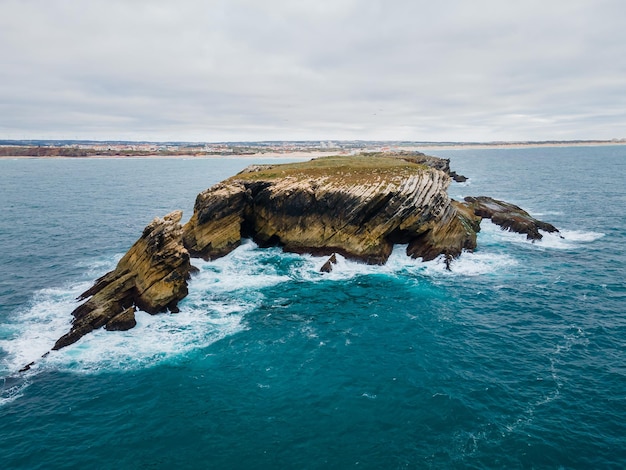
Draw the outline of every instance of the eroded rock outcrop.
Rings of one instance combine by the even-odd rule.
[[[328,273],[332,272],[333,268],[333,266],[337,264],[337,258],[335,253],[334,252],[322,266],[320,269],[320,272],[327,273]]]
[[[102,277],[79,298],[85,302],[73,311],[72,329],[57,341],[52,349],[59,349],[73,343],[94,329],[123,330],[136,326],[135,311],[139,309],[153,314],[165,311],[178,312],[177,303],[187,295],[187,280],[195,269],[190,263],[190,256],[211,260],[226,255],[240,245],[243,238],[253,238],[261,247],[280,246],[286,251],[331,256],[321,268],[321,272],[330,272],[337,261],[335,253],[371,264],[385,264],[395,243],[407,244],[407,255],[431,261],[442,254],[447,265],[464,250],[474,250],[481,219],[486,216],[505,229],[527,234],[528,239],[541,239],[540,231],[558,231],[554,226],[537,220],[517,206],[486,197],[468,198],[462,203],[448,198],[447,189],[452,179],[465,180],[450,170],[449,161],[421,154],[404,152],[396,155],[371,154],[349,157],[327,157],[300,163],[276,165],[254,165],[199,194],[190,220],[182,227],[180,210],[161,218],[156,218],[146,227],[141,237],[118,263],[116,269]]]
[[[446,192],[450,181],[448,161],[418,154],[393,157],[374,155],[351,157],[328,157],[297,164],[254,166],[200,194],[197,199],[192,218],[184,227],[184,241],[190,252],[205,259],[216,259],[237,247],[242,237],[251,237],[261,246],[282,246],[285,251],[321,255],[336,253],[372,264],[382,264],[387,260],[395,243],[409,243],[411,256],[432,259],[439,255],[458,256],[462,250],[475,248],[478,218],[461,205],[452,203]]]
[[[465,197],[464,199],[470,209],[478,216],[491,219],[491,221],[505,230],[526,234],[528,240],[538,240],[542,239],[542,235],[539,230],[551,233],[558,232],[557,228],[550,224],[536,219],[518,206],[488,197],[481,196],[479,197]]]
[[[93,287],[81,294],[80,299],[88,299],[72,312],[73,318],[71,330],[56,342],[53,349],[57,350],[75,342],[92,330],[102,327],[111,330],[126,330],[135,326],[135,308],[154,314],[168,310],[178,312],[177,303],[188,294],[187,283],[191,267],[189,254],[182,244],[181,210],[166,215],[163,219],[156,218],[144,229],[143,234],[118,263],[115,269],[96,281]]]

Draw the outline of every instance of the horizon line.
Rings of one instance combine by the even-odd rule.
[[[26,139],[0,139],[0,145],[10,145],[14,143],[42,143],[65,142],[88,143],[134,143],[157,144],[163,143],[174,144],[278,144],[301,143],[332,143],[397,144],[444,145],[480,145],[535,144],[576,143],[626,143],[626,138],[600,139],[555,139],[533,140],[509,140],[475,141],[452,140],[438,141],[413,140],[375,139],[370,140],[362,139],[289,139],[267,140],[228,140],[218,141],[156,140],[96,139],[40,138],[30,138]]]

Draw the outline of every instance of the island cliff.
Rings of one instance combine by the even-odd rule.
[[[370,264],[385,264],[395,244],[407,244],[407,256],[429,260],[443,256],[447,266],[465,250],[473,251],[482,218],[490,218],[504,229],[526,234],[529,239],[541,239],[539,230],[558,231],[551,225],[537,220],[517,206],[486,197],[467,198],[464,202],[453,201],[446,193],[451,180],[464,181],[463,177],[451,171],[447,160],[416,153],[398,154],[369,154],[347,157],[325,157],[301,163],[250,166],[238,174],[200,193],[196,200],[192,217],[183,227],[180,223],[182,213],[178,211],[152,221],[114,270],[97,280],[94,286],[79,296],[85,302],[74,310],[71,330],[57,341],[53,349],[59,349],[71,344],[94,329],[102,327],[111,330],[127,329],[135,326],[134,311],[140,309],[152,314],[165,311],[177,312],[179,301],[187,295],[187,282],[193,269],[190,256],[212,260],[226,255],[239,246],[243,238],[251,238],[262,247],[279,246],[285,251],[330,256],[320,271],[330,272],[336,260],[335,253]]]
[[[261,246],[281,246],[285,251],[318,255],[341,254],[346,257],[372,264],[385,264],[395,243],[409,243],[409,255],[430,260],[441,254],[453,257],[458,256],[462,250],[475,248],[479,218],[465,206],[451,201],[447,194],[450,177],[440,159],[395,158],[365,155],[356,157],[328,157],[297,164],[254,166],[203,192],[197,198],[193,215],[184,228],[183,242],[191,254],[209,260],[225,255],[238,246],[243,238],[252,238]],[[432,161],[443,169],[427,164]]]

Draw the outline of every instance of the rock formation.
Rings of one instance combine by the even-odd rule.
[[[97,280],[94,286],[80,296],[85,302],[73,311],[72,329],[57,341],[53,349],[59,349],[73,343],[94,329],[125,330],[135,326],[135,308],[153,313],[178,310],[177,303],[187,295],[187,280],[194,269],[190,263],[190,256],[211,260],[226,255],[240,245],[242,238],[253,238],[261,247],[280,246],[286,251],[331,256],[321,268],[321,272],[330,272],[336,262],[335,253],[371,264],[385,264],[395,243],[407,244],[408,256],[430,260],[443,255],[447,265],[464,250],[474,250],[481,217],[488,217],[503,228],[527,234],[530,239],[542,238],[538,230],[557,231],[552,225],[536,220],[517,206],[485,197],[467,198],[464,203],[451,200],[446,191],[453,177],[462,182],[465,178],[450,171],[449,161],[416,153],[395,154],[370,154],[348,157],[327,157],[301,163],[274,165],[255,165],[199,194],[190,220],[181,228],[182,212],[178,211],[152,221],[114,270]]]
[[[209,260],[222,256],[236,248],[243,237],[251,237],[261,246],[281,246],[285,251],[321,255],[336,253],[372,264],[385,264],[395,243],[409,243],[411,256],[432,259],[439,255],[458,256],[463,249],[473,249],[476,244],[476,235],[479,219],[464,206],[452,203],[446,192],[450,181],[448,161],[419,154],[396,157],[365,155],[354,157],[328,157],[297,164],[254,166],[203,192],[197,198],[192,219],[184,226],[184,243],[192,255]]]
[[[320,272],[328,273],[332,272],[333,268],[334,265],[337,264],[337,258],[335,253],[334,252],[322,266],[320,269]]]
[[[156,217],[144,230],[143,234],[118,263],[116,268],[96,281],[93,287],[82,294],[79,299],[89,299],[72,312],[73,318],[71,330],[56,342],[53,349],[57,350],[75,342],[83,336],[93,330],[104,326],[107,330],[128,330],[136,325],[134,314],[137,308],[152,314],[168,310],[178,312],[177,303],[188,294],[187,283],[191,267],[189,254],[182,244],[181,211],[175,211],[161,219]]]
[[[493,223],[499,225],[502,229],[524,234],[526,234],[528,240],[537,240],[542,239],[542,235],[539,230],[551,233],[558,232],[557,228],[548,223],[540,221],[534,218],[518,206],[488,197],[483,196],[479,197],[467,197],[464,199],[471,210],[479,217],[491,219]]]

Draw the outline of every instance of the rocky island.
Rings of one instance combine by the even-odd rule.
[[[181,225],[182,212],[177,211],[152,221],[114,270],[97,280],[93,286],[79,297],[84,303],[74,310],[71,330],[56,342],[52,349],[57,350],[75,342],[94,329],[123,330],[135,326],[134,312],[136,308],[151,313],[178,311],[177,303],[187,295],[187,284],[194,269],[189,259],[196,257],[212,260],[226,255],[239,246],[243,238],[252,238],[260,247],[280,246],[284,251],[330,257],[320,271],[331,271],[337,255],[371,264],[385,264],[395,244],[407,244],[407,256],[429,261],[443,255],[448,269],[452,259],[476,248],[476,238],[482,218],[489,218],[504,229],[526,234],[529,239],[541,239],[540,231],[557,232],[554,226],[537,220],[517,206],[486,197],[468,197],[462,202],[451,199],[446,192],[452,180],[464,181],[463,177],[451,171],[448,160],[428,156],[418,152],[396,154],[380,153],[319,158],[307,162],[270,165],[254,165],[200,193],[196,200],[192,217],[185,225]]]

